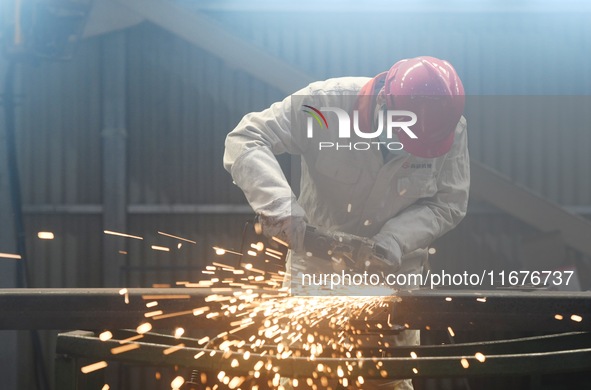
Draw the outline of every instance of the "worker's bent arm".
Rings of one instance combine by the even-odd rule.
[[[295,196],[275,156],[283,153],[298,154],[302,153],[301,147],[291,132],[291,96],[282,101],[275,103],[265,111],[247,114],[227,137],[225,142],[224,165],[225,169],[230,172],[234,181],[243,191],[249,203],[255,212],[278,217],[293,215],[303,216],[304,214],[297,204]]]
[[[401,247],[403,255],[420,248],[425,248],[436,239],[455,227],[465,216],[468,202],[470,178],[470,164],[467,144],[466,123],[463,117],[456,130],[456,140],[450,152],[446,155],[444,163],[438,175],[437,182],[438,191],[433,197],[421,199],[385,223],[380,233],[386,234],[394,238]]]

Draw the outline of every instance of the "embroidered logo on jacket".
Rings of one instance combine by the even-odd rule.
[[[432,163],[411,163],[405,162],[402,166],[402,168],[407,169],[431,169],[432,167]]]

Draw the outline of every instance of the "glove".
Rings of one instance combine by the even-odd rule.
[[[384,262],[378,262],[381,264],[370,264],[370,267],[377,271],[391,273],[397,272],[401,267],[402,255],[402,251],[397,241],[390,235],[382,233],[378,233],[372,238],[375,243],[378,252],[384,255]]]
[[[279,212],[263,212],[258,215],[258,219],[263,235],[270,238],[275,237],[287,243],[290,249],[297,251],[302,251],[303,247],[306,228],[306,220],[304,211],[297,203],[293,202],[291,206],[287,208],[287,211]]]

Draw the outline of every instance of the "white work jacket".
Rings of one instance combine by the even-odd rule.
[[[338,106],[351,112],[358,91],[371,79],[363,77],[344,77],[313,83],[264,111],[247,114],[227,137],[223,166],[231,173],[234,182],[242,189],[255,212],[271,215],[305,215],[310,224],[370,238],[378,232],[389,234],[398,242],[403,254],[401,272],[416,272],[427,257],[426,247],[433,241],[457,225],[466,213],[469,189],[469,157],[467,147],[466,122],[463,116],[455,129],[455,139],[451,150],[441,157],[425,159],[402,152],[387,162],[379,150],[319,150],[317,141],[306,138],[301,126],[294,127],[294,113],[299,112],[301,107],[292,107],[302,101],[301,96],[309,96],[316,106]],[[302,155],[300,195],[297,201],[274,156],[283,153]],[[321,135],[325,141],[343,142],[330,127]]]

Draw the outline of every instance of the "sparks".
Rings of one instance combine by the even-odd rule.
[[[120,354],[126,352],[140,348],[140,346],[141,345],[133,343],[135,344],[127,344],[122,346],[116,347],[111,349],[111,354],[116,355],[116,354]]]
[[[143,295],[142,298],[144,300],[163,300],[161,299],[171,300],[190,299],[191,297],[190,295],[186,294],[178,294],[176,295],[172,294],[170,295]]]
[[[478,361],[482,363],[485,362],[486,358],[485,355],[479,352],[478,351],[475,355],[475,357]]]
[[[110,340],[113,336],[111,332],[109,331],[105,331],[99,334],[99,338],[101,341],[105,341]]]
[[[152,318],[155,320],[159,320],[169,318],[186,315],[193,314],[193,310],[188,310],[186,311],[176,312],[164,314],[157,315]]]
[[[185,348],[185,344],[184,343],[180,343],[180,344],[167,348],[163,351],[164,356],[165,355],[168,355]]]
[[[348,359],[365,359],[362,352],[354,349],[363,344],[361,333],[367,330],[384,332],[392,328],[389,305],[400,298],[380,294],[363,296],[291,296],[288,288],[280,288],[287,273],[262,266],[257,270],[252,263],[236,263],[220,258],[203,269],[211,274],[210,279],[192,283],[186,280],[174,283],[183,288],[207,288],[210,292],[204,299],[206,306],[166,314],[166,310],[146,310],[144,316],[152,321],[191,314],[214,321],[223,318],[230,327],[217,335],[197,340],[197,344],[203,348],[194,355],[194,360],[206,355],[228,360],[228,366],[234,368],[253,365],[251,375],[256,378],[267,375],[279,384],[279,365],[267,359],[287,359],[293,356],[304,357],[312,361],[329,353],[334,357],[346,355]],[[337,367],[320,363],[313,374],[316,380],[323,380],[317,373],[324,373],[325,379],[337,377],[342,385],[363,385],[364,377],[350,377],[355,370],[358,363],[347,360]],[[142,295],[147,309],[157,306],[161,299],[190,300],[190,296],[183,294],[157,295]],[[250,245],[250,256],[282,257],[283,253],[257,242]],[[247,379],[219,371],[218,380],[230,388],[239,388]],[[140,348],[140,344],[131,342],[131,337],[125,344],[111,350],[112,355]],[[147,321],[136,328],[139,338],[153,328]],[[163,354],[168,355],[186,348],[183,342],[165,349]],[[360,328],[350,322],[353,318],[366,319],[371,326]],[[390,376],[379,361],[376,365],[379,374],[385,378]],[[173,335],[179,340],[185,332],[183,328],[175,328]],[[216,254],[236,253],[222,248],[214,247]],[[243,334],[247,332],[251,337],[237,338],[235,334]],[[121,289],[120,294],[128,296],[129,290]],[[326,334],[317,332],[318,327],[327,330]],[[382,346],[389,348],[388,342],[380,341]],[[411,357],[418,358],[413,351]],[[296,349],[293,345],[302,345]],[[298,384],[292,380],[292,386]]]
[[[124,302],[127,304],[129,304],[129,296],[128,289],[126,288],[122,288],[124,289],[119,290],[119,294],[122,295],[124,295]]]
[[[198,359],[206,353],[203,351],[202,351],[198,353],[194,356],[194,359]]]
[[[161,235],[173,238],[179,240],[191,243],[196,245],[198,243],[195,241],[191,240],[177,236],[159,231],[157,233]]]
[[[85,374],[87,374],[94,371],[105,368],[108,365],[106,361],[101,361],[96,363],[95,363],[82,367],[81,368],[81,372]]]
[[[262,242],[258,242],[255,244],[251,244],[251,248],[252,248],[260,252],[262,252],[263,251],[265,247],[263,243]]]
[[[449,333],[451,337],[455,337],[455,333],[451,327],[449,327],[447,328]]]
[[[124,339],[119,341],[120,344],[123,344],[130,343],[130,342],[138,340],[144,337],[144,336],[140,334],[140,335],[131,336],[131,337]]]
[[[109,235],[113,235],[122,237],[135,239],[139,240],[143,240],[143,237],[137,236],[132,235],[118,232],[106,230],[104,230],[104,233]]]
[[[149,323],[144,323],[140,325],[139,325],[136,330],[138,334],[144,334],[148,332],[152,329],[152,325]]]
[[[37,235],[39,239],[48,240],[52,240],[55,238],[54,234],[55,233],[42,231],[37,233]]]
[[[286,247],[289,247],[289,244],[283,240],[280,239],[274,236],[270,238],[273,238],[271,239],[278,243]]]
[[[174,389],[178,389],[185,383],[185,379],[183,377],[179,376],[175,377],[171,383],[171,388]]]
[[[225,254],[228,253],[240,256],[242,256],[242,253],[241,253],[234,251],[214,246],[213,248],[216,254],[220,256]]]

